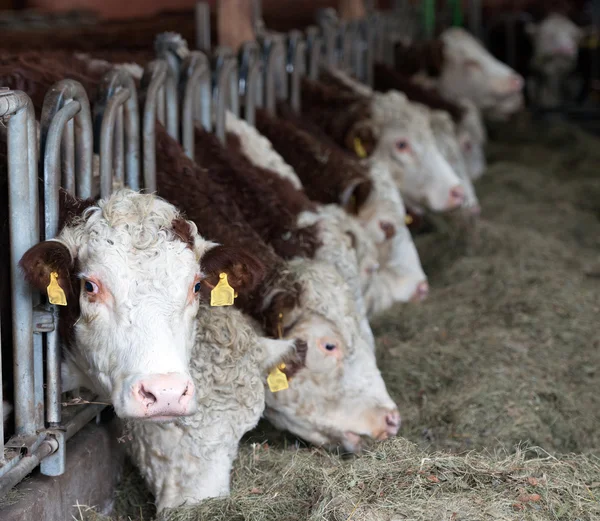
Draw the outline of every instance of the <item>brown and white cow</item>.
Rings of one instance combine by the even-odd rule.
[[[242,435],[256,425],[264,409],[264,382],[270,368],[291,357],[295,341],[261,339],[243,315],[234,308],[211,308],[208,286],[224,272],[231,286],[241,294],[254,290],[265,273],[260,261],[242,250],[220,246],[200,236],[194,223],[185,220],[174,206],[157,197],[124,189],[99,202],[75,201],[63,193],[63,209],[70,217],[56,239],[37,244],[25,254],[20,263],[26,278],[40,291],[45,291],[54,273],[68,305],[60,308],[60,329],[69,379],[63,383],[88,387],[109,401],[132,435],[128,448],[155,497],[159,510],[229,493],[230,469]],[[228,379],[235,380],[235,385],[227,385]]]
[[[406,46],[398,44],[396,48],[396,67],[401,71],[411,75],[418,81],[429,86],[435,86],[443,97],[454,102],[467,97],[488,117],[496,119],[504,119],[522,108],[524,80],[519,74],[492,56],[477,39],[464,29],[457,27],[452,27],[444,31],[437,40]]]

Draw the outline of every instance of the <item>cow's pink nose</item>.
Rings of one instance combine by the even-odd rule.
[[[397,409],[396,409],[386,414],[385,418],[386,426],[386,432],[389,436],[393,436],[397,435],[399,429],[401,424],[401,418],[399,413]]]
[[[509,81],[509,87],[513,92],[517,92],[521,91],[524,85],[524,80],[521,75],[515,74],[513,75],[512,75]]]
[[[145,418],[164,419],[191,414],[195,389],[192,381],[187,376],[175,373],[150,376],[140,380],[133,385],[132,389],[134,404],[132,412],[133,417]]]
[[[429,286],[427,281],[424,281],[419,283],[411,299],[414,302],[419,302],[424,300],[427,296],[429,292]]]
[[[462,205],[465,197],[464,190],[462,186],[459,185],[454,187],[450,191],[448,201],[448,209],[454,209]]]

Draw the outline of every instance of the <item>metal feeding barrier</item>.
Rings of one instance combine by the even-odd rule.
[[[66,442],[103,410],[105,404],[91,403],[82,406],[76,414],[64,415],[62,406],[61,361],[60,339],[58,333],[59,314],[56,306],[48,304],[45,297],[33,291],[20,272],[18,264],[25,252],[40,241],[54,238],[59,231],[60,189],[82,198],[96,197],[99,193],[93,182],[93,151],[100,154],[100,192],[103,197],[109,196],[115,186],[126,184],[135,190],[140,187],[139,113],[136,88],[130,75],[120,69],[108,73],[100,83],[100,97],[93,120],[87,95],[82,85],[74,80],[62,80],[51,87],[45,96],[40,123],[39,163],[36,123],[32,101],[23,91],[0,91],[0,116],[7,124],[11,298],[13,342],[14,400],[15,419],[13,436],[0,447],[0,497],[8,491],[39,465],[42,474],[52,476],[63,475],[66,458]],[[165,63],[155,66],[154,92],[157,98],[164,95]],[[38,169],[41,182],[42,201],[38,201]],[[5,438],[0,424],[0,445]],[[158,110],[156,103],[147,110]]]

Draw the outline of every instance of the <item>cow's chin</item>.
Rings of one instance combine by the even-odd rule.
[[[164,415],[156,415],[158,416],[153,416],[141,418],[136,418],[136,420],[144,422],[153,423],[172,423],[186,416],[172,415],[174,416]]]

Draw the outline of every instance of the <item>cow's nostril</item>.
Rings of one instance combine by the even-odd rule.
[[[146,405],[150,405],[155,404],[157,400],[155,395],[151,392],[146,389],[143,385],[140,385],[139,392],[140,395],[143,401]]]

